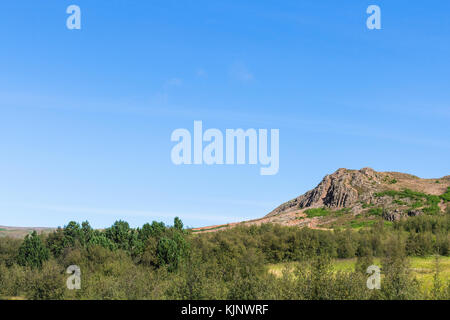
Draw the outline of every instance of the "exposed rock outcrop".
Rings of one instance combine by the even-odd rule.
[[[403,213],[399,209],[395,209],[393,210],[387,210],[383,212],[383,218],[388,221],[395,222],[393,221],[398,221],[403,217]]]
[[[370,168],[364,168],[360,170],[352,170],[341,168],[332,174],[325,176],[321,182],[313,189],[300,196],[281,205],[264,217],[268,218],[294,212],[307,208],[323,208],[336,209],[349,208],[349,212],[357,215],[371,207],[383,208],[385,218],[390,221],[397,221],[403,216],[416,216],[422,214],[422,210],[418,209],[409,209],[415,200],[411,198],[395,199],[388,194],[386,195],[381,194],[386,191],[398,191],[409,189],[427,194],[442,195],[450,183],[448,176],[438,179],[421,179],[413,175],[403,173],[391,172],[377,172]]]
[[[420,210],[411,210],[409,211],[408,212],[408,216],[415,217],[413,216],[418,216],[424,213]]]
[[[334,173],[330,175],[325,176],[319,185],[315,188],[307,192],[303,195],[279,206],[267,216],[275,215],[289,210],[313,207],[344,208],[350,207],[355,204],[360,200],[360,193],[369,192],[373,189],[373,185],[380,184],[380,175],[371,168],[364,168],[358,171],[354,170],[349,170],[341,168]]]

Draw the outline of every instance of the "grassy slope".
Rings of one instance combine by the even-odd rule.
[[[38,234],[43,233],[48,233],[53,231],[56,229],[50,228],[34,228],[14,227],[0,226],[0,237],[9,237],[19,239],[25,238],[26,235],[31,234],[35,230]]]
[[[435,257],[431,256],[429,257],[410,257],[410,264],[412,275],[416,277],[424,289],[431,289],[435,266]],[[445,283],[450,280],[450,257],[439,256],[440,279]],[[356,258],[352,259],[340,259],[334,261],[334,271],[354,271],[356,260]],[[282,270],[286,267],[292,267],[294,263],[282,263],[278,264],[271,264],[268,268],[269,272],[279,276],[282,274]],[[374,264],[381,266],[380,259],[375,259]]]

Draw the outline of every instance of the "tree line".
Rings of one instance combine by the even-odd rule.
[[[126,221],[117,221],[110,227],[103,230],[93,229],[88,222],[79,223],[71,222],[47,235],[39,235],[35,232],[21,240],[5,238],[0,239],[0,296],[6,297],[17,296],[34,299],[395,299],[450,298],[450,288],[448,283],[442,283],[436,278],[432,290],[424,293],[409,272],[408,257],[435,254],[448,256],[450,252],[450,214],[436,216],[423,215],[394,223],[394,227],[386,227],[383,222],[357,231],[351,229],[330,231],[316,230],[268,224],[237,227],[216,232],[196,234],[184,228],[181,220],[176,217],[172,226],[168,226],[161,222],[148,223],[139,228],[131,228]],[[365,271],[375,258],[380,258],[382,262],[383,281],[382,290],[368,290],[366,286],[367,275]],[[78,265],[82,271],[82,290],[68,290],[65,286],[66,268],[71,265]],[[348,272],[333,271],[333,259],[356,258],[357,262],[355,270]],[[287,269],[277,276],[267,271],[267,264],[295,263],[291,269]]]

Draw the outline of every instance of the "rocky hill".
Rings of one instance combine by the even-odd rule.
[[[276,223],[294,226],[306,226],[312,228],[322,228],[326,229],[344,227],[363,227],[374,223],[380,220],[391,222],[412,216],[424,214],[443,214],[450,210],[450,176],[436,179],[422,179],[413,175],[395,172],[377,172],[370,168],[364,168],[360,170],[351,170],[342,168],[332,174],[325,176],[318,186],[302,195],[279,206],[263,218],[239,223],[246,224]],[[238,223],[195,229],[193,231],[213,231],[237,225]]]

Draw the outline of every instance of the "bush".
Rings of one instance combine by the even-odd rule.
[[[442,199],[446,202],[450,202],[450,187],[448,187],[446,193],[445,193],[439,197]]]
[[[12,266],[16,261],[17,257],[17,253],[19,249],[21,242],[21,240],[14,239],[10,238],[0,238],[0,262],[2,262],[8,267]]]
[[[26,294],[27,298],[35,300],[51,300],[62,299],[64,296],[64,292],[66,289],[65,279],[63,275],[64,269],[53,260],[50,260],[43,263],[41,270],[31,269],[28,271],[27,276]]]
[[[308,218],[319,217],[323,216],[327,216],[330,212],[328,209],[322,208],[315,208],[311,209],[308,209],[304,211]]]

